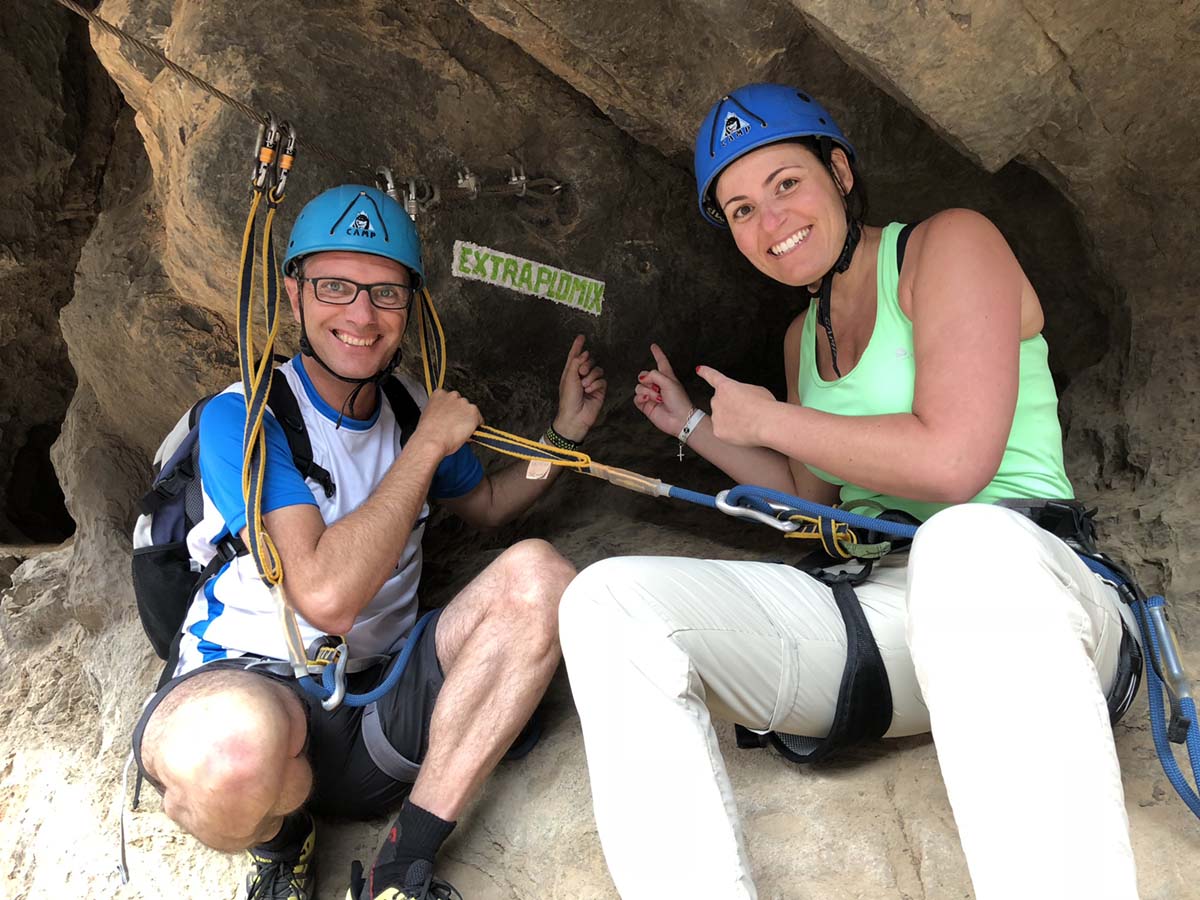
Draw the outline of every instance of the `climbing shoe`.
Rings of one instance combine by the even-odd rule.
[[[391,826],[369,870],[364,874],[360,861],[354,861],[351,868],[351,884],[346,900],[463,900],[460,892],[447,882],[434,876],[431,860],[456,823],[445,821],[405,799],[397,817]]]
[[[307,829],[297,847],[290,850],[274,851],[261,846],[252,848],[248,851],[251,861],[251,869],[246,880],[245,900],[312,900],[315,896],[315,823],[307,813],[302,813]]]
[[[462,894],[447,882],[434,876],[432,864],[425,860],[416,860],[406,866],[378,862],[387,849],[386,843],[370,872],[364,877],[362,863],[356,860],[351,865],[351,885],[346,900],[463,900]]]

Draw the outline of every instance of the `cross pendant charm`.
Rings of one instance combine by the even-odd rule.
[[[681,463],[684,458],[684,446],[682,442],[679,442],[678,447],[678,459]]]

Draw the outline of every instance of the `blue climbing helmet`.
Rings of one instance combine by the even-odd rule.
[[[807,137],[830,142],[842,148],[852,162],[856,159],[854,149],[828,112],[806,93],[786,85],[759,83],[740,87],[721,98],[709,111],[697,132],[694,160],[699,205],[704,218],[717,227],[727,227],[727,223],[712,194],[716,179],[727,166],[748,152],[776,142]]]
[[[841,188],[832,164],[832,149],[835,144],[844,150],[853,166],[856,157],[852,146],[827,111],[803,91],[781,84],[751,84],[740,87],[721,98],[708,113],[697,134],[695,152],[695,168],[699,205],[703,216],[716,227],[729,226],[713,195],[713,186],[720,173],[737,159],[754,150],[777,142],[799,139],[816,139],[818,156]],[[860,180],[856,177],[854,187],[843,198],[847,230],[839,257],[821,279],[817,300],[817,320],[826,333],[835,375],[841,377],[831,315],[832,279],[848,270],[860,240],[867,199]]]
[[[377,188],[354,184],[346,184],[325,191],[307,203],[301,211],[292,229],[283,266],[284,275],[292,275],[299,260],[313,253],[338,250],[367,253],[390,259],[406,267],[412,273],[414,290],[420,288],[424,281],[420,240],[412,220],[399,203]]]

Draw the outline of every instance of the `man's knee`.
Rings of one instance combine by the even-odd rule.
[[[287,688],[250,673],[224,671],[180,685],[175,692],[184,692],[184,696],[169,696],[170,708],[157,710],[147,726],[142,748],[148,771],[164,788],[163,807],[168,816],[208,845],[227,850],[240,849],[257,841],[260,823],[285,807],[297,808],[311,789],[311,771],[302,753],[307,730],[302,707]]]
[[[576,573],[574,566],[549,543],[538,539],[527,539],[510,546],[496,561],[504,567],[505,579],[509,586],[505,597],[516,614],[547,622],[555,628],[558,603],[563,592]]]

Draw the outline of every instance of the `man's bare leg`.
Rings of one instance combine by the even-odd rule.
[[[308,729],[302,703],[288,687],[256,674],[240,670],[222,669],[196,675],[171,690],[148,721],[142,742],[142,760],[147,773],[164,787],[163,809],[171,819],[206,845],[229,853],[266,842],[278,833],[286,815],[300,808],[312,787],[312,771],[303,751]]]
[[[454,821],[514,741],[540,701],[561,658],[556,629],[559,598],[575,574],[575,568],[546,542],[528,539],[507,549],[448,605],[438,621],[435,649],[446,676],[432,716],[428,749],[409,801],[446,821]]]

